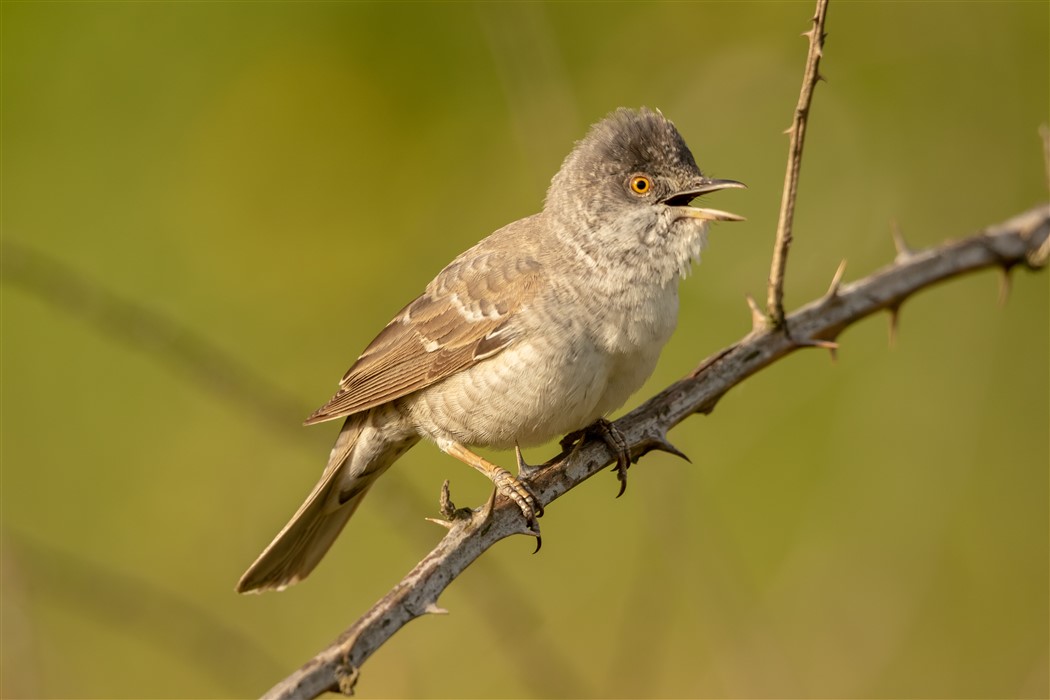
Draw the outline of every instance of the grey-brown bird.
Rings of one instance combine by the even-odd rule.
[[[700,195],[743,184],[704,177],[676,127],[658,111],[620,109],[599,122],[577,143],[550,184],[542,212],[504,226],[456,258],[380,332],[344,376],[334,397],[306,420],[306,424],[346,418],[320,480],[294,516],[239,580],[237,591],[250,592],[284,588],[305,578],[328,550],[377,478],[422,437],[490,477],[499,491],[515,501],[531,528],[542,509],[525,480],[470,452],[469,446],[504,448],[535,445],[586,428],[619,407],[648,379],[677,322],[678,284],[698,259],[705,242],[707,222],[742,220],[732,213],[689,205]]]

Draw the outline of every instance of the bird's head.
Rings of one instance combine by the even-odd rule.
[[[644,108],[638,111],[620,108],[592,127],[584,139],[578,142],[552,180],[544,208],[560,220],[587,224],[592,230],[625,218],[638,223],[641,228],[660,227],[666,233],[682,227],[701,227],[708,221],[738,221],[744,218],[722,210],[692,206],[692,202],[702,195],[725,188],[743,188],[743,184],[735,181],[710,179],[701,173],[690,150],[673,123],[658,112]]]

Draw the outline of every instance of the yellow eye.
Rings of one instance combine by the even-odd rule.
[[[629,185],[632,192],[638,195],[644,195],[648,194],[652,187],[652,182],[648,177],[639,175],[631,178]]]

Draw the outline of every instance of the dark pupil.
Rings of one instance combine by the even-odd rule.
[[[645,191],[648,185],[644,179],[638,179],[635,183],[635,189],[640,192]]]

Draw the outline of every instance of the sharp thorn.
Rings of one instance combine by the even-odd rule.
[[[485,504],[477,513],[478,518],[477,519],[478,524],[484,524],[491,520],[493,516],[494,508],[498,489],[494,488]]]
[[[809,347],[827,349],[831,356],[833,362],[837,360],[837,352],[839,345],[836,341],[823,339],[801,339],[794,342],[800,347]]]
[[[889,319],[889,334],[888,343],[890,348],[894,348],[897,342],[900,310],[900,305],[895,305],[888,308],[890,316]]]
[[[745,298],[751,312],[752,328],[752,332],[759,332],[767,330],[769,326],[767,317],[763,311],[758,305],[754,298],[748,293]]]
[[[835,271],[833,278],[825,295],[825,301],[830,301],[838,297],[847,262],[844,258]]]
[[[1010,275],[1010,267],[1004,266],[999,268],[999,278],[998,301],[999,306],[1002,307],[1006,305],[1012,288],[1012,279]]]
[[[436,605],[437,604],[433,602],[429,602],[424,610],[424,613],[429,614],[441,615],[445,615],[449,614],[449,611]]]
[[[799,340],[795,342],[801,347],[813,347],[827,349],[833,351],[839,349],[839,344],[835,341],[819,339],[807,339],[805,340]]]
[[[538,468],[525,462],[519,445],[515,444],[515,454],[519,479],[529,479],[536,474],[539,470]]]
[[[914,251],[907,245],[898,222],[894,219],[891,223],[891,234],[896,252],[896,261],[902,261],[914,255]]]
[[[425,517],[424,519],[429,522],[439,525],[447,529],[451,529],[453,527],[453,523],[447,519],[441,519],[437,518]]]
[[[658,435],[652,442],[651,449],[664,452],[678,457],[690,463],[691,463],[691,459],[671,443],[665,435]]]
[[[1036,270],[1044,268],[1050,260],[1050,237],[1046,237],[1037,247],[1029,249],[1025,254],[1025,264],[1031,269]],[[1030,237],[1030,234],[1025,237]]]

